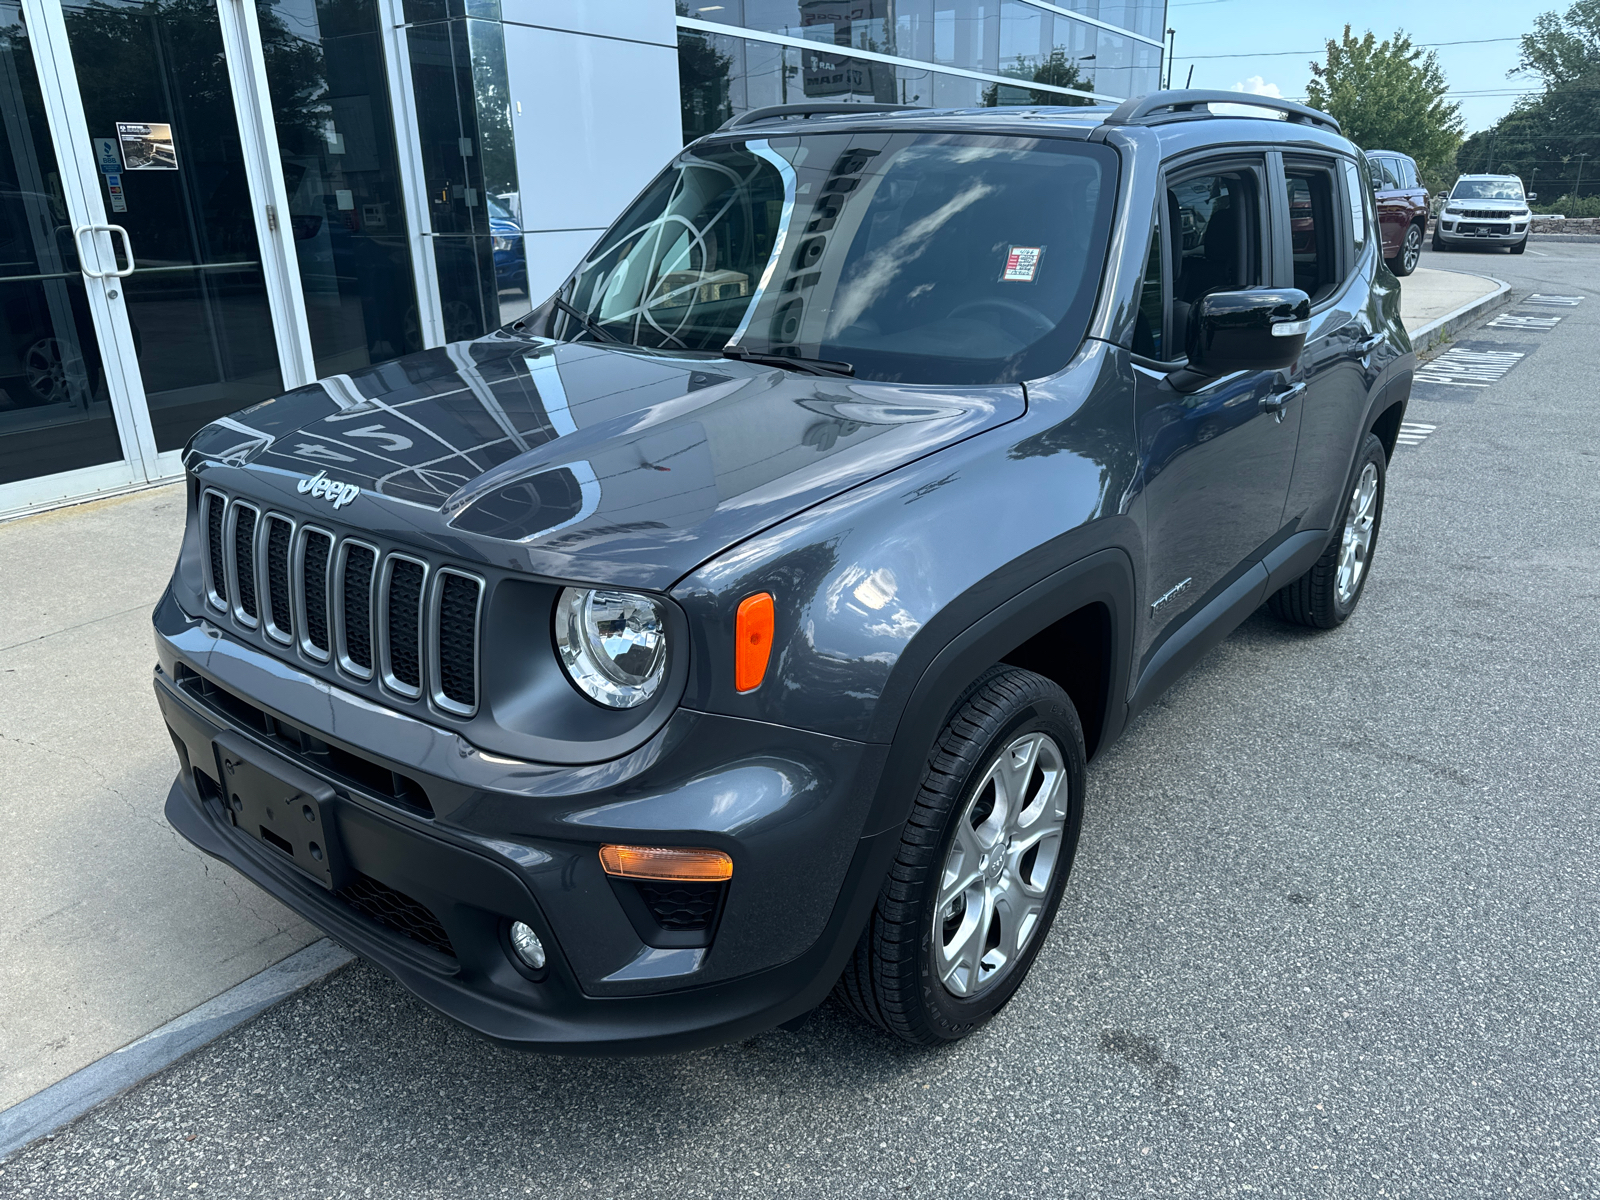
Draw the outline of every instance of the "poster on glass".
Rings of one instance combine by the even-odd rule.
[[[170,124],[161,123],[117,122],[117,131],[125,170],[177,170],[178,166]]]

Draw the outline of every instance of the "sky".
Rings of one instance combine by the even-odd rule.
[[[1194,69],[1192,87],[1246,90],[1303,100],[1313,58],[1322,61],[1325,41],[1339,38],[1346,23],[1358,37],[1370,28],[1381,42],[1402,28],[1417,44],[1472,41],[1478,43],[1436,47],[1436,53],[1468,133],[1489,127],[1509,110],[1520,91],[1536,90],[1536,81],[1527,76],[1507,77],[1519,60],[1517,37],[1530,31],[1535,17],[1546,10],[1565,11],[1571,0],[1407,0],[1403,3],[1350,0],[1335,4],[1281,0],[1168,0],[1168,26],[1176,30],[1173,86],[1182,88],[1191,65]]]

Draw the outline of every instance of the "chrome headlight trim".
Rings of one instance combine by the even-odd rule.
[[[621,590],[564,588],[556,602],[554,636],[557,655],[570,680],[586,697],[611,710],[636,708],[652,698],[665,680],[667,664],[667,623],[662,604],[650,596]]]

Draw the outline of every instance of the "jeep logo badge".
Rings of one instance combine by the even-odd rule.
[[[314,498],[325,498],[330,500],[336,510],[345,506],[354,500],[360,493],[360,487],[352,483],[341,483],[328,478],[325,471],[319,471],[315,476],[301,480],[297,485],[297,491],[302,494],[308,494]]]

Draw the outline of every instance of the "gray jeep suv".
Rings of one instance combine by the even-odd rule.
[[[186,450],[189,522],[172,582],[156,611],[156,692],[181,764],[165,810],[176,829],[462,1023],[503,1042],[542,1049],[629,1052],[709,1044],[801,1019],[834,989],[862,1016],[914,1044],[962,1038],[1012,997],[1050,931],[1072,863],[1085,803],[1085,766],[1189,666],[1263,603],[1288,622],[1326,631],[1349,619],[1367,585],[1414,360],[1376,231],[1364,160],[1329,117],[1296,104],[1234,93],[1166,92],[1112,107],[941,111],[819,104],[753,111],[684,149],[537,311],[500,331],[296,390],[203,428]],[[1270,119],[1212,114],[1212,102],[1258,105]]]

